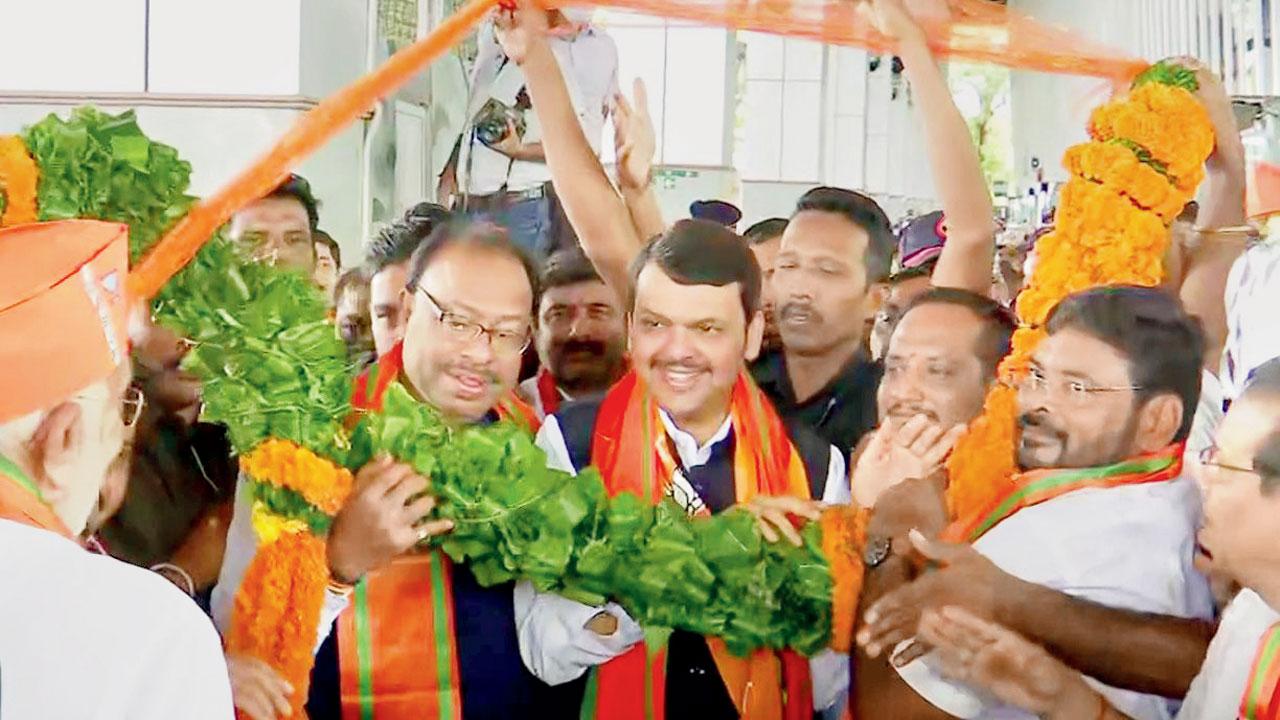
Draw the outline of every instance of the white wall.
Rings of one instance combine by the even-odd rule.
[[[149,92],[231,95],[291,96],[300,94],[301,0],[221,0],[212,3],[187,0],[150,0],[149,82],[147,88]]]
[[[146,0],[0,0],[0,27],[3,31],[0,41],[0,91],[115,92],[138,92],[144,89]]]

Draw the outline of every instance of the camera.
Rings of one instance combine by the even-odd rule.
[[[523,113],[516,108],[506,105],[495,99],[490,98],[477,114],[474,123],[476,137],[487,146],[493,146],[502,142],[508,136],[511,125],[515,127],[517,136],[523,136],[526,126]]]

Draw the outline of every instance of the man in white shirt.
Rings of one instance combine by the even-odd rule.
[[[538,122],[530,106],[524,75],[517,63],[509,61],[495,37],[492,23],[486,23],[480,30],[479,52],[472,70],[466,125],[441,179],[439,195],[442,203],[455,193],[460,196],[453,208],[488,218],[507,228],[518,245],[542,258],[566,243],[556,234],[565,232],[553,197]],[[566,9],[547,11],[550,30],[548,41],[564,73],[578,120],[593,151],[599,156],[603,130],[613,98],[618,93],[618,61],[616,45],[608,35],[590,25],[590,11]]]
[[[1275,651],[1280,638],[1280,546],[1275,541],[1275,519],[1280,508],[1280,362],[1273,361],[1260,368],[1240,400],[1232,406],[1217,434],[1217,444],[1205,453],[1197,473],[1204,496],[1205,524],[1199,538],[1219,569],[1228,573],[1245,586],[1226,610],[1177,717],[1189,720],[1272,717],[1280,698],[1280,658]],[[1047,718],[1120,718],[1125,716],[1095,691],[1079,674],[1018,634],[954,608],[928,613],[921,623],[921,635],[938,649],[936,658],[947,674],[985,688],[1001,698]]]
[[[625,315],[616,293],[606,285],[580,248],[559,250],[546,260],[541,272],[539,308],[535,319],[535,343],[541,367],[535,375],[519,384],[519,393],[536,411],[540,419],[556,412],[564,401],[602,394],[627,370]]]
[[[921,609],[956,605],[1035,637],[1094,678],[1108,701],[1134,718],[1170,718],[1175,710],[1162,696],[1180,696],[1204,653],[1205,622],[1213,610],[1207,582],[1192,566],[1200,510],[1194,480],[1181,475],[1181,446],[1190,431],[1203,355],[1201,334],[1176,301],[1157,290],[1125,287],[1090,290],[1065,299],[1047,321],[1048,338],[1037,348],[1027,382],[1019,390],[1021,436],[1018,460],[1022,469],[1000,513],[963,520],[951,530],[973,544],[941,547],[924,540],[921,550],[941,566],[881,599],[868,610],[859,642],[872,656],[890,652],[903,679],[945,716],[993,718],[1026,717],[964,686],[944,680],[930,657],[912,662],[901,643],[916,633]],[[1172,616],[1153,624],[1141,612]]]
[[[0,231],[0,578],[0,717],[5,720],[95,718],[106,720],[230,719],[232,711],[227,671],[214,627],[193,602],[159,575],[83,549],[75,539],[85,531],[125,444],[126,433],[142,409],[136,392],[127,392],[129,377],[124,286],[127,269],[127,230],[123,225],[87,221],[29,224]]]

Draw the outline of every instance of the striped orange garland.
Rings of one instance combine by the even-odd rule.
[[[36,222],[38,218],[37,192],[39,177],[39,169],[19,136],[13,135],[0,136],[0,191],[5,199],[3,215],[0,215],[0,227]]]

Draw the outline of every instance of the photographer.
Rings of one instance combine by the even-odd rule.
[[[438,196],[442,202],[471,215],[486,217],[507,229],[515,243],[543,258],[556,249],[575,242],[553,193],[542,147],[540,129],[530,107],[524,76],[517,64],[509,61],[496,40],[491,20],[480,29],[479,52],[471,73],[468,121],[440,178]],[[568,9],[547,11],[551,46],[568,82],[576,113],[589,142],[598,155],[610,101],[617,91],[617,49],[611,37],[590,25],[590,11]]]

